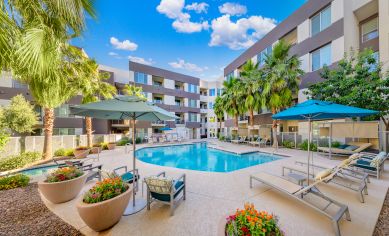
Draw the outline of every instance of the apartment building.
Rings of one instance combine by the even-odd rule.
[[[210,81],[200,80],[200,115],[201,127],[200,129],[201,137],[206,138],[216,138],[218,132],[224,133],[224,122],[222,119],[221,128],[219,122],[214,112],[213,107],[216,97],[221,95],[223,91],[223,82],[225,78],[221,77],[217,79]]]
[[[311,84],[321,81],[320,71],[324,65],[334,67],[343,58],[344,54],[352,50],[362,50],[366,48],[370,48],[374,50],[376,56],[382,64],[385,71],[389,69],[389,0],[309,0],[266,35],[243,53],[223,69],[226,80],[232,76],[239,76],[240,69],[249,59],[263,65],[265,56],[271,52],[273,45],[282,39],[288,42],[292,45],[291,54],[296,54],[302,62],[301,67],[305,72],[300,85],[300,89],[296,101],[301,102],[306,101],[306,96],[302,93]],[[296,131],[308,128],[297,122],[291,122],[280,127],[284,131]],[[258,114],[256,117],[262,116],[263,119],[256,119],[254,124],[271,124],[270,114]],[[232,120],[226,120],[226,127],[234,129]]]

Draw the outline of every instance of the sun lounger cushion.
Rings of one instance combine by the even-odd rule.
[[[385,158],[385,155],[378,155],[370,161],[370,166],[373,167],[378,168],[381,163]]]
[[[326,169],[322,171],[320,171],[315,177],[316,182],[317,180],[321,180],[325,178],[331,174],[332,173],[332,169]]]
[[[152,191],[151,192],[152,197],[161,201],[166,201],[166,202],[170,201],[170,192],[166,194],[157,193]],[[185,183],[182,181],[176,181],[174,184],[175,189],[178,189],[180,190],[178,191],[174,194],[174,199],[183,189],[183,188],[179,189],[181,186]]]
[[[337,148],[344,149],[350,145],[344,144],[342,145],[341,145]]]
[[[131,172],[127,172],[128,173],[124,173],[122,176],[121,174],[121,177],[124,182],[128,182],[132,183],[133,179],[133,174]],[[138,175],[136,179],[140,178],[139,177]]]
[[[343,149],[353,151],[359,148],[359,146],[350,145],[346,147]]]
[[[175,181],[171,178],[167,178],[155,176],[152,176],[145,179],[147,185],[151,192],[162,194],[169,194],[173,185],[173,181]]]

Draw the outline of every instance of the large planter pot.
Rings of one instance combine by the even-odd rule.
[[[89,204],[85,203],[81,200],[77,205],[77,209],[80,216],[85,223],[92,229],[96,231],[102,231],[111,227],[117,223],[121,218],[130,199],[132,195],[132,189],[130,186],[125,192],[111,199],[102,202]]]
[[[101,152],[102,148],[100,147],[92,147],[91,152],[93,154],[97,154]]]
[[[73,151],[75,158],[80,159],[85,158],[89,155],[90,151],[90,149],[85,149],[87,150],[74,150],[74,153]]]
[[[85,183],[87,178],[88,173],[84,173],[83,175],[77,178],[65,181],[60,182],[50,183],[42,181],[38,182],[38,187],[40,191],[45,198],[51,202],[56,204],[65,202],[69,201],[73,199],[78,195]]]
[[[108,150],[112,150],[116,148],[116,143],[109,143],[107,144]]]

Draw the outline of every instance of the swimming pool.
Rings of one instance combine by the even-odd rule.
[[[18,173],[24,174],[30,176],[38,176],[47,174],[50,171],[59,167],[56,165],[51,165],[49,166],[43,166],[29,169],[21,171]]]
[[[163,166],[202,171],[213,172],[229,172],[277,160],[281,158],[280,156],[259,152],[244,154],[236,154],[219,150],[208,148],[206,143],[195,143],[197,144],[179,145],[147,148],[141,149],[136,152],[137,159],[147,163]]]

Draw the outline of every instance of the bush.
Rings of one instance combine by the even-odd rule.
[[[74,156],[74,150],[72,149],[67,149],[61,148],[59,149],[54,152],[54,156]]]
[[[299,144],[298,147],[303,150],[307,151],[308,149],[308,140],[304,140],[303,143]],[[310,150],[313,151],[317,151],[317,146],[316,144],[311,142],[310,145]]]
[[[83,171],[75,167],[65,167],[57,169],[56,170],[50,173],[47,177],[46,182],[52,183],[55,182],[59,182],[74,179],[83,175],[84,173]]]
[[[219,135],[219,138],[217,138],[221,141],[224,141],[225,140],[225,136]]]
[[[102,149],[104,150],[108,150],[108,143],[107,142],[103,142],[100,144]]]
[[[0,177],[0,190],[6,190],[20,187],[24,187],[27,186],[30,180],[30,179],[27,175],[21,174],[15,174],[17,175],[2,177]]]
[[[127,137],[124,137],[120,139],[117,143],[118,146],[124,146],[126,144],[131,142],[132,144],[132,140]]]
[[[285,140],[282,142],[282,146],[286,148],[294,148],[295,147],[295,143],[291,141]]]
[[[0,171],[7,171],[9,170],[21,168],[26,166],[34,162],[42,159],[42,157],[41,153],[37,152],[26,152],[19,155],[15,155],[4,158],[0,160]]]
[[[111,199],[123,193],[128,189],[128,185],[124,183],[121,177],[115,177],[113,178],[107,178],[102,181],[96,183],[96,185],[91,188],[84,196],[83,198],[83,202],[88,203],[96,203]]]

